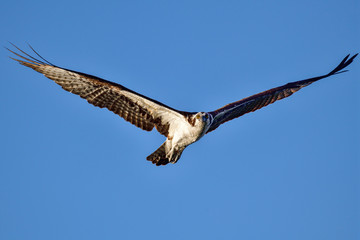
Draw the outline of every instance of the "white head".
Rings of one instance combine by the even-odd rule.
[[[206,112],[200,112],[196,113],[193,119],[194,123],[194,127],[201,128],[203,128],[203,131],[206,132],[209,128],[213,120],[213,116],[210,114]]]

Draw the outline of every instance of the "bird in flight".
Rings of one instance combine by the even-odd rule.
[[[289,96],[301,89],[321,79],[348,71],[343,69],[347,67],[354,59],[358,54],[352,56],[348,55],[340,62],[340,64],[327,74],[299,81],[291,82],[279,87],[265,91],[226,105],[216,110],[209,112],[192,112],[180,111],[170,107],[150,98],[135,92],[119,84],[102,79],[88,74],[59,67],[49,62],[42,57],[30,46],[29,46],[38,58],[33,57],[16,46],[12,44],[18,52],[7,49],[19,58],[11,58],[23,65],[41,73],[62,87],[63,89],[79,96],[95,106],[108,109],[134,125],[146,131],[150,131],[155,127],[158,132],[166,137],[166,141],[154,152],[147,157],[147,159],[158,166],[177,162],[185,148],[198,140],[224,123],[247,113],[252,112]]]

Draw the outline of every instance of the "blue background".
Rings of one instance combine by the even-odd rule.
[[[284,100],[225,124],[185,150],[178,164],[158,168],[144,159],[165,141],[156,131],[150,133],[140,130],[108,111],[93,107],[80,98],[65,91],[45,77],[10,60],[5,49],[0,52],[1,75],[0,202],[0,240],[76,239],[359,239],[360,206],[359,185],[359,114],[360,58],[348,67],[349,72],[320,81]],[[92,74],[118,83],[180,110],[189,111],[210,111],[247,96],[290,82],[327,73],[339,63],[346,54],[359,52],[359,0],[245,1],[16,1],[4,0],[0,10],[1,45],[10,47],[8,40],[27,50],[27,42],[51,62],[63,67]]]

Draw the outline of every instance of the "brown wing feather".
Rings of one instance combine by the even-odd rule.
[[[187,114],[187,112],[180,112],[152,99],[148,98],[122,86],[122,85],[107,81],[98,77],[79,72],[74,71],[55,66],[48,62],[35,52],[38,56],[46,62],[46,63],[31,56],[15,46],[24,56],[8,49],[11,52],[22,59],[11,58],[23,65],[29,67],[38,72],[43,74],[48,78],[53,80],[65,90],[78,95],[86,100],[95,106],[102,108],[106,108],[123,118],[127,121],[144,130],[150,131],[155,127],[162,134],[167,136],[170,123],[161,114],[157,114],[157,111],[165,111],[178,117]]]
[[[321,76],[300,81],[292,82],[282,86],[278,87],[256,94],[233,103],[227,105],[210,113],[213,116],[214,120],[211,126],[207,132],[210,132],[214,130],[220,125],[235,118],[239,117],[247,113],[255,111],[261,108],[273,103],[278,100],[288,97],[302,88],[307,86],[319,80],[330,76],[336,74],[341,73],[347,71],[341,71],[349,65],[358,54],[356,54],[350,58],[348,57],[351,55],[346,56],[340,64],[333,70],[329,73]]]

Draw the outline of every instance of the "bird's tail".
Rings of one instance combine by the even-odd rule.
[[[166,156],[166,151],[165,147],[166,143],[165,141],[157,150],[147,157],[147,160],[153,162],[151,163],[158,165],[156,166],[164,165],[168,164],[170,162],[168,158]]]
[[[158,166],[163,165],[165,165],[169,163],[176,163],[181,156],[183,151],[185,148],[186,147],[180,148],[178,148],[169,150],[166,146],[167,142],[165,141],[157,150],[147,157],[147,160],[150,161]]]

